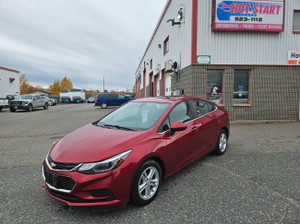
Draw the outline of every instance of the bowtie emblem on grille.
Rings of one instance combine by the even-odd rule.
[[[56,167],[57,164],[56,164],[52,162],[51,161],[50,165],[52,168]]]

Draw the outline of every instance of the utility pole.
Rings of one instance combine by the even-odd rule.
[[[103,93],[105,89],[105,76],[103,76]]]

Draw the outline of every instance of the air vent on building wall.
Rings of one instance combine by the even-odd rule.
[[[173,71],[173,67],[172,69],[173,64],[173,60],[170,60],[170,59],[166,61],[165,64],[165,73],[172,73]]]

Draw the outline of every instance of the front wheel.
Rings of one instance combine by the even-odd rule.
[[[11,112],[15,112],[16,110],[15,109],[11,107],[10,110]]]
[[[219,135],[217,146],[215,150],[214,151],[215,154],[218,155],[223,155],[225,152],[227,148],[227,135],[225,131],[226,130],[222,130]]]
[[[45,103],[44,108],[44,109],[48,109],[48,103]]]
[[[32,104],[29,104],[27,110],[28,111],[30,112],[33,111],[33,107]]]
[[[148,160],[140,166],[135,176],[132,184],[131,193],[131,201],[133,204],[143,206],[148,204],[153,201],[156,196],[157,196],[160,184],[162,177],[162,173],[160,165],[154,160]]]

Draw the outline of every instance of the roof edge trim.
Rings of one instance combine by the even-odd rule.
[[[19,71],[7,68],[0,66],[0,70],[1,69],[13,72],[19,73]]]
[[[156,26],[153,32],[149,42],[143,55],[141,58],[141,59],[135,73],[137,73],[138,70],[144,58],[146,53],[148,50],[150,46],[150,44],[151,44],[155,34],[156,34],[157,30],[168,7],[170,2],[172,1],[170,0],[168,0],[163,10]]]

